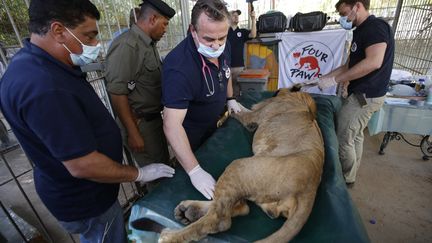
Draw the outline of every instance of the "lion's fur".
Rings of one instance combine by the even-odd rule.
[[[268,99],[253,106],[251,111],[239,113],[233,116],[251,131],[256,129],[252,144],[254,156],[235,160],[226,169],[217,182],[213,201],[182,201],[175,210],[176,218],[186,224],[193,223],[178,231],[165,230],[161,235],[160,242],[186,242],[203,238],[208,234],[215,233],[226,230],[231,226],[231,217],[248,214],[249,210],[245,200],[253,201],[263,209],[269,217],[274,218],[281,216],[288,218],[280,229],[259,242],[288,242],[300,231],[310,214],[321,177],[324,160],[324,149],[322,136],[316,120],[316,106],[309,94],[298,92],[292,93],[287,90],[281,90],[276,97]]]

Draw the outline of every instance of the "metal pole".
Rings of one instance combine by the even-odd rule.
[[[16,184],[27,202],[31,208],[33,212],[37,218],[42,227],[42,229],[50,241],[50,242],[54,242],[51,236],[48,232],[47,228],[43,222],[41,218],[34,207],[31,202],[21,185],[14,173],[12,169],[6,159],[3,153],[1,154],[1,158],[12,176]]]
[[[24,0],[24,1],[26,5],[28,9],[29,7],[29,1],[28,0]]]
[[[111,0],[111,3],[114,5],[113,6],[115,18],[116,20],[119,33],[121,32],[121,28],[118,18],[118,14],[116,6],[114,6],[115,3],[113,4],[113,1],[116,1],[114,0]]]
[[[106,5],[105,5],[103,0],[98,2],[101,2],[103,10],[104,10],[104,16],[105,24],[107,25],[110,36],[111,41],[113,38],[112,32],[111,28],[110,23],[107,22],[108,14],[108,10],[106,9]]]
[[[0,54],[1,60],[3,60],[4,65],[5,63],[5,68],[7,68],[8,64],[7,58],[6,57],[4,53],[3,54],[3,50],[0,50]]]
[[[5,1],[6,0],[2,0],[4,6],[6,11],[11,24],[13,28],[18,41],[21,47],[23,47],[23,43],[22,43],[20,35],[18,29],[7,5]]]
[[[395,33],[396,33],[397,26],[399,21],[399,16],[400,18],[401,11],[403,4],[403,0],[398,0],[397,6],[396,9],[395,15],[392,26],[394,34]]]
[[[186,37],[189,27],[190,20],[189,13],[189,1],[187,0],[181,0],[180,2],[181,14],[182,20],[181,18],[183,30],[183,36]]]
[[[18,232],[22,238],[25,242],[29,242],[22,231],[16,223],[14,219],[12,217],[7,209],[0,200],[0,205],[3,210],[5,213],[10,222],[12,223],[14,227]]]

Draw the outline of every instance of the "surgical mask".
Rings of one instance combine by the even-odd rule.
[[[339,20],[339,22],[342,28],[346,29],[347,30],[351,30],[353,27],[353,21],[349,21],[348,16],[349,16],[353,13],[354,9],[354,7],[351,12],[346,16],[341,16]]]
[[[341,16],[339,20],[339,22],[342,28],[346,29],[347,30],[351,30],[353,28],[352,23],[352,21],[348,22],[348,16]]]
[[[216,50],[203,44],[199,41],[197,36],[195,32],[195,37],[198,42],[199,46],[198,47],[198,52],[204,56],[208,58],[218,58],[224,51],[226,45],[225,43]]]
[[[63,45],[67,51],[69,51],[71,59],[73,64],[79,66],[83,66],[90,63],[94,62],[97,58],[99,54],[101,46],[99,42],[96,46],[91,46],[83,44],[67,27],[66,29],[82,46],[83,52],[80,54],[75,54],[71,52],[69,48],[68,48],[63,43]]]
[[[216,50],[203,44],[199,42],[198,52],[204,56],[208,58],[217,58],[223,53],[225,48],[225,43]]]

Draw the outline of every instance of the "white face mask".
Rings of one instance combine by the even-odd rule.
[[[195,33],[195,37],[197,40],[199,45],[198,49],[197,49],[199,53],[208,58],[218,58],[224,51],[226,45],[225,43],[216,50],[201,43],[198,39],[197,35]]]
[[[97,58],[99,54],[101,46],[99,42],[96,46],[90,46],[83,44],[67,27],[66,29],[82,46],[83,52],[80,54],[75,54],[71,52],[69,48],[68,48],[63,44],[64,48],[69,51],[72,62],[74,65],[81,66],[94,62]]]

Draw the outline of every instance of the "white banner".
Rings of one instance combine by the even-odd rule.
[[[311,32],[291,32],[277,33],[277,38],[282,40],[278,44],[279,50],[279,73],[278,88],[291,88],[293,85],[317,78],[328,73],[342,65],[342,63],[348,31],[341,29],[335,30],[327,30]],[[320,91],[317,86],[306,88],[305,92],[313,93],[335,95],[337,88],[336,86]]]

